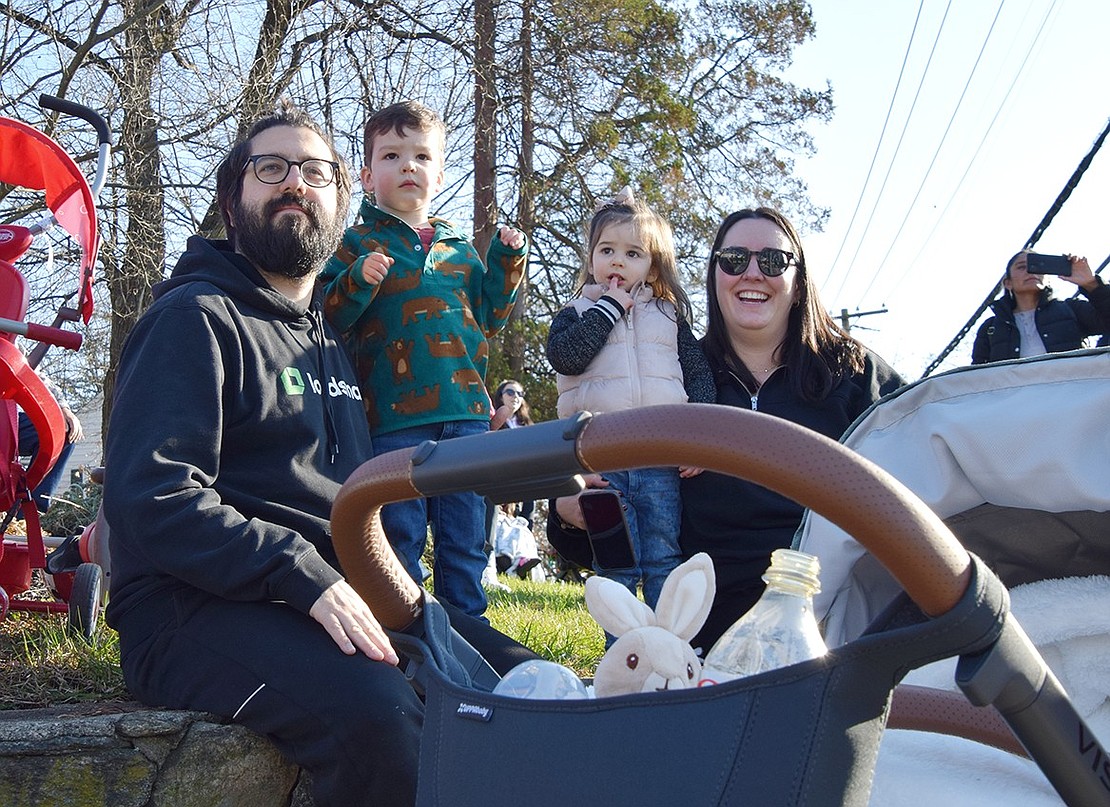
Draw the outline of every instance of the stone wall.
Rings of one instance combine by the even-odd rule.
[[[306,784],[296,767],[286,762],[268,741],[245,728],[201,712],[151,710],[136,704],[93,704],[44,710],[0,711],[0,806],[19,807],[312,807]]]

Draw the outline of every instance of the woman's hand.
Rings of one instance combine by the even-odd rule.
[[[1094,274],[1090,267],[1086,258],[1068,254],[1068,258],[1071,264],[1072,272],[1070,276],[1063,276],[1063,279],[1073,283],[1087,291],[1091,291],[1095,289],[1098,284]]]
[[[561,521],[566,524],[581,530],[586,530],[585,521],[578,500],[581,493],[570,496],[559,497],[555,501],[556,511]],[[609,487],[609,482],[599,475],[595,474],[590,474],[582,476],[587,489],[605,488]]]

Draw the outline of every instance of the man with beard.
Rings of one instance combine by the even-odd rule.
[[[284,754],[311,773],[316,805],[412,805],[423,705],[396,666],[398,658],[374,615],[340,573],[329,532],[330,505],[343,481],[373,453],[353,366],[321,312],[315,274],[339,241],[352,190],[349,174],[324,131],[301,111],[286,110],[259,121],[218,166],[217,199],[228,234],[227,242],[192,237],[169,280],[154,287],[154,302],[130,334],[121,357],[106,454],[105,513],[111,528],[112,575],[107,620],[120,634],[121,667],[133,696],[152,705],[208,711],[225,716],[271,738]]]

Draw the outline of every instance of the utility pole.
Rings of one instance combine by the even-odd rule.
[[[842,308],[840,317],[842,327],[846,332],[850,331],[850,318],[887,313],[888,309],[884,308],[872,311],[858,312],[850,313],[848,309]]]

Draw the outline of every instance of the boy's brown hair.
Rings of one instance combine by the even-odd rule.
[[[436,111],[418,101],[407,100],[390,105],[374,113],[368,120],[364,128],[364,157],[366,165],[370,165],[374,139],[378,136],[393,130],[399,135],[403,135],[406,129],[412,129],[422,132],[431,132],[438,133],[442,151],[445,145],[446,126]]]

